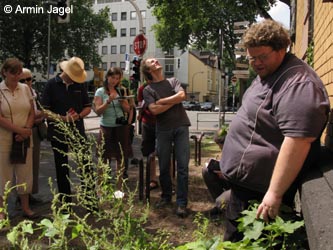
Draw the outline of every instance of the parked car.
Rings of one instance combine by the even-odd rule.
[[[201,106],[200,107],[200,103],[196,101],[183,101],[182,103],[184,107],[186,110],[199,111]]]
[[[200,110],[203,111],[214,111],[215,107],[215,104],[211,102],[202,102],[200,106]]]
[[[199,102],[195,101],[190,101],[190,110],[196,111],[200,111],[200,109],[201,107]]]
[[[184,101],[182,103],[184,108],[186,109],[184,110],[190,110],[190,102],[188,101]]]

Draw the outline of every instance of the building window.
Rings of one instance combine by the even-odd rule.
[[[117,13],[112,13],[111,16],[111,20],[113,21],[117,21]]]
[[[179,70],[180,66],[180,59],[178,57],[177,63],[177,67]]]
[[[137,17],[136,12],[137,11],[131,11],[130,14],[130,19],[132,20],[136,20]]]
[[[164,55],[169,56],[174,56],[174,50],[172,49],[170,49],[164,53],[166,54]],[[180,59],[179,58],[179,60],[180,60]],[[179,63],[180,63],[180,62],[179,61]]]
[[[136,36],[136,28],[130,28],[130,36]]]
[[[107,64],[108,63],[104,62],[102,64],[102,70],[106,71],[107,69]]]
[[[117,46],[116,45],[112,45],[111,48],[111,54],[117,54]]]
[[[143,31],[142,29],[144,35],[145,33],[146,35],[146,27],[143,27]]]
[[[131,44],[129,49],[129,53],[132,54],[134,54],[133,45]]]
[[[173,73],[174,71],[174,65],[172,64],[166,64],[165,67],[165,73]]]
[[[107,46],[102,46],[102,55],[106,55],[107,53]]]
[[[143,10],[141,12],[140,10],[142,18],[146,18],[146,12],[147,11]]]
[[[126,21],[127,19],[127,12],[121,12],[121,19],[122,21]]]
[[[120,62],[120,68],[123,70],[125,70],[126,64],[124,61],[122,62]]]
[[[126,52],[126,45],[120,45],[120,54],[125,54]]]
[[[110,67],[117,67],[117,63],[115,62],[111,62]]]
[[[126,37],[126,28],[123,28],[119,31],[121,32],[120,36],[122,37]]]

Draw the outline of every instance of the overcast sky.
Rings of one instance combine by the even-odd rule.
[[[272,17],[273,19],[282,23],[285,27],[289,29],[290,19],[290,11],[289,7],[285,4],[280,2],[281,1],[277,1],[276,5],[272,7],[269,13]],[[260,19],[261,18],[257,19],[260,20]]]

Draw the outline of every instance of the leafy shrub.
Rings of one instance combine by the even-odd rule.
[[[295,221],[285,220],[277,216],[275,220],[268,223],[260,219],[256,219],[256,212],[259,204],[253,204],[249,209],[242,212],[243,216],[239,220],[238,230],[244,234],[244,236],[242,240],[238,242],[233,242],[227,241],[223,242],[221,237],[213,237],[205,240],[200,237],[197,241],[188,243],[184,245],[177,247],[176,250],[213,250],[217,249],[232,250],[274,250],[272,249],[288,250],[305,249],[301,246],[304,244],[305,235],[299,234],[298,230],[305,225],[303,221]]]

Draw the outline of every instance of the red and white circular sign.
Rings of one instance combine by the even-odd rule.
[[[141,56],[144,54],[147,48],[147,41],[146,37],[142,34],[138,34],[133,41],[133,48],[136,55]]]

